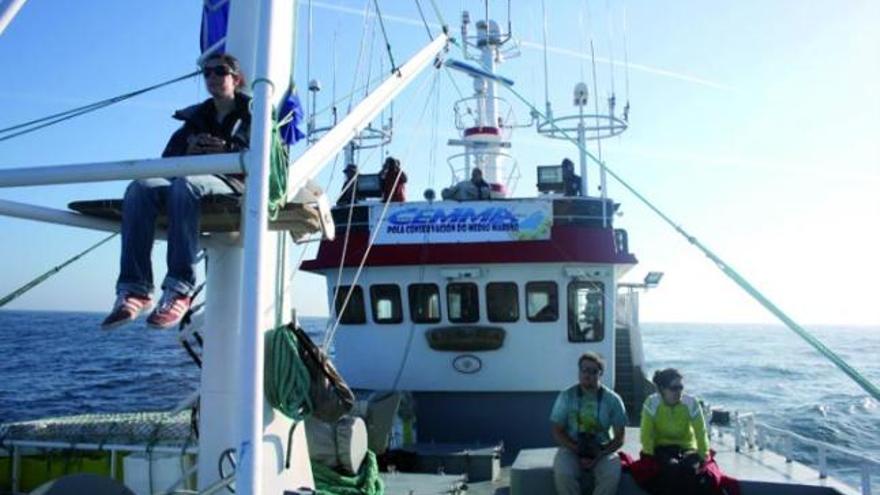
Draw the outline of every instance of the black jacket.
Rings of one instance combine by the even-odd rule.
[[[222,123],[218,123],[216,117],[216,109],[211,98],[201,103],[174,112],[173,118],[182,121],[183,125],[171,136],[162,154],[163,157],[183,156],[187,154],[188,140],[191,136],[206,133],[226,141],[226,152],[237,152],[249,147],[251,120],[249,108],[251,97],[242,93],[236,93],[235,100],[235,108],[223,119]],[[225,176],[217,176],[226,180],[236,190],[240,192],[244,178],[243,174],[230,174]]]

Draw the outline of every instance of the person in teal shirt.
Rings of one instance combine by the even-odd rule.
[[[554,404],[550,417],[554,439],[560,446],[554,458],[554,482],[559,495],[580,495],[584,472],[592,472],[594,479],[593,495],[610,495],[616,493],[621,473],[620,459],[616,454],[623,444],[626,421],[626,414],[622,399],[612,390],[601,384],[601,378],[606,364],[598,354],[589,352],[582,355],[578,361],[578,384],[560,392]]]
[[[701,406],[696,398],[683,393],[683,375],[672,367],[654,373],[653,381],[659,391],[646,399],[641,414],[641,439],[643,455],[654,456],[660,468],[660,472],[650,488],[651,493],[657,495],[670,494],[693,494],[712,493],[706,481],[702,480],[699,473],[709,454],[709,444],[706,426]]]

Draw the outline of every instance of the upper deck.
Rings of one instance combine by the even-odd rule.
[[[336,240],[322,242],[316,257],[303,263],[303,269],[316,272],[338,268],[341,260],[344,266],[358,266],[369,248],[364,266],[392,266],[470,263],[512,263],[569,262],[607,264],[635,264],[638,260],[629,252],[626,231],[613,228],[613,217],[619,205],[610,200],[590,197],[549,196],[523,199],[496,199],[481,201],[447,201],[391,203],[383,216],[384,203],[372,202],[336,207],[333,211],[336,228]]]

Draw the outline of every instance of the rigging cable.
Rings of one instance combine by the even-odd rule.
[[[338,300],[344,268],[345,260],[347,256],[354,209],[356,201],[356,195],[357,181],[360,174],[358,170],[344,187],[340,195],[344,195],[349,188],[356,188],[351,194],[351,200],[348,206],[348,211],[345,234],[343,240],[343,245],[338,269],[336,282],[334,286],[333,301],[334,306]],[[329,335],[330,325],[325,330],[324,340],[322,343],[322,349],[325,354],[329,354],[330,339]],[[347,301],[348,295],[346,301],[343,305],[343,309]],[[336,311],[340,314],[343,312],[338,310]]]
[[[614,57],[614,38],[613,19],[611,9],[610,0],[606,0],[606,8],[608,19],[608,28],[609,60],[611,92],[611,97],[613,100],[615,93],[615,79],[614,75],[616,63]]]
[[[368,37],[368,31],[370,28],[370,21],[371,17],[370,12],[370,2],[367,0],[364,5],[363,19],[364,19],[362,26],[361,37],[358,49],[354,71],[352,78],[352,88],[347,105],[346,114],[350,113],[353,105],[354,95],[358,77],[362,69],[363,58],[365,50],[366,40]]]
[[[378,4],[378,0],[374,0],[374,3],[378,18],[380,27],[385,41],[386,47],[387,52],[390,60],[391,66],[391,73],[397,73],[400,77],[400,72],[394,60],[390,44],[385,27],[383,18]]]
[[[313,32],[313,4],[312,0],[309,0],[308,5],[307,35],[306,42],[306,83],[310,88],[311,84],[311,43]],[[314,109],[307,106],[304,111],[304,115],[311,115]],[[311,105],[311,98],[306,98],[307,105]]]
[[[586,31],[584,23],[584,18],[583,13],[586,9],[586,0],[583,2],[584,8],[579,9],[578,15],[579,33],[579,41],[578,45],[581,46],[586,45],[584,37],[584,32]],[[583,82],[585,78],[584,71],[584,57],[578,57],[579,61],[580,78],[580,82]]]
[[[366,248],[344,298],[342,303],[337,310],[337,315],[331,326],[328,321],[328,326],[329,330],[326,331],[323,347],[325,351],[329,349],[342,318],[353,294],[358,280],[371,251],[386,215],[391,202],[389,195],[376,222],[375,229],[370,234]],[[420,96],[427,84],[427,79],[420,85],[413,97]],[[392,186],[392,190],[396,189],[400,178],[403,172],[402,167]],[[422,121],[428,105],[422,106],[422,112],[417,121]],[[404,158],[408,156],[414,143],[411,141],[409,149],[403,154]],[[336,305],[335,300],[332,304]],[[344,256],[342,259],[344,264]]]
[[[624,65],[625,91],[625,103],[623,111],[623,117],[624,121],[628,122],[630,107],[630,102],[629,65],[628,60],[627,13],[626,2],[624,0],[623,5],[623,24],[622,31],[623,43]]]
[[[421,5],[419,0],[415,0],[416,5],[421,19],[423,23],[427,33],[429,40],[433,41],[433,36],[430,30],[428,23],[426,19]]]
[[[594,48],[592,38],[590,41],[590,48],[592,68],[592,76],[594,91],[594,108],[596,123],[596,132],[598,137],[601,131],[601,129],[598,105],[598,99],[597,78]],[[599,160],[602,160],[602,152],[601,139],[597,139],[597,151]],[[584,191],[585,195],[588,191]]]
[[[4,134],[18,130],[17,132],[0,137],[0,142],[33,132],[103,108],[140,95],[193,77],[201,73],[200,69],[151,86],[79,107],[0,129],[0,134]]]
[[[56,266],[0,299],[0,308],[21,296],[33,288],[37,286],[57,273],[67,266],[78,260],[87,254],[110,240],[119,233],[113,233],[85,250],[67,260],[61,264]]]
[[[712,251],[673,220],[619,175],[607,166],[605,162],[591,153],[574,138],[556,124],[551,122],[556,131],[562,135],[628,191],[708,258],[729,278],[815,349],[828,359],[876,400],[880,400],[880,389],[844,360],[798,324],[753,286],[734,269]],[[538,112],[541,117],[546,119],[535,106],[510,85],[500,82],[504,87],[534,112]]]
[[[542,0],[541,4],[542,14],[543,38],[543,57],[544,79],[545,106],[547,114],[550,114],[551,109],[549,97],[549,87],[548,54],[547,45],[548,47],[547,36],[547,20],[545,0]]]
[[[441,26],[444,33],[448,34],[448,26],[443,17],[437,5],[436,0],[430,0],[432,7],[434,11],[435,15],[440,23]]]

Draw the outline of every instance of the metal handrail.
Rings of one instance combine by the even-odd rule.
[[[827,455],[829,451],[833,451],[858,461],[861,477],[861,495],[872,495],[870,465],[880,467],[880,459],[876,459],[849,449],[815,439],[808,438],[794,432],[755,421],[755,413],[737,413],[734,421],[735,433],[735,448],[738,453],[744,447],[761,450],[771,450],[767,433],[773,433],[781,437],[783,441],[783,455],[787,464],[793,462],[793,449],[795,440],[803,444],[817,448],[818,460],[818,470],[820,479],[826,479],[828,475]]]
[[[512,192],[511,183],[519,180],[519,175],[514,175],[518,170],[519,165],[517,159],[510,154],[502,151],[492,150],[479,150],[477,151],[457,153],[447,157],[447,163],[450,169],[452,176],[452,185],[462,180],[467,180],[469,176],[469,170],[466,164],[462,166],[456,166],[457,160],[463,160],[470,156],[495,156],[510,162],[510,172],[506,180],[505,187]]]
[[[463,120],[467,116],[474,116],[473,108],[477,108],[477,114],[481,111],[480,104],[487,100],[492,100],[496,102],[498,116],[503,115],[502,120],[503,127],[507,127],[506,122],[511,119],[506,118],[513,114],[513,106],[507,99],[497,96],[490,98],[479,96],[471,96],[462,98],[453,103],[454,120],[454,124],[457,130],[464,130],[479,125],[479,122],[475,122],[471,125],[466,125]],[[464,112],[459,108],[464,107]]]

